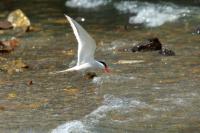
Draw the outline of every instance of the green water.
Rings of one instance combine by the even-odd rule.
[[[128,31],[124,30],[124,26],[127,22],[127,16],[119,13],[115,9],[109,5],[99,10],[94,11],[79,9],[66,8],[63,1],[35,1],[32,3],[26,0],[10,2],[9,6],[1,5],[0,14],[2,19],[12,10],[18,8],[22,9],[29,17],[33,26],[38,28],[38,31],[19,35],[20,45],[16,50],[9,54],[0,55],[0,57],[7,59],[7,62],[20,59],[30,67],[22,72],[14,72],[10,74],[0,70],[0,133],[27,133],[31,132],[42,133],[49,132],[53,129],[62,124],[74,120],[83,120],[86,116],[99,107],[103,105],[105,95],[111,95],[118,98],[122,98],[134,99],[146,104],[138,107],[131,107],[128,112],[118,109],[111,110],[106,112],[106,116],[99,120],[90,130],[92,132],[114,132],[160,133],[187,133],[189,132],[196,133],[200,132],[200,82],[200,36],[191,34],[199,22],[200,17],[196,15],[184,18],[172,23],[167,23],[162,26],[155,28],[146,28],[142,26],[136,27],[133,25],[128,25]],[[80,22],[97,41],[96,59],[105,60],[112,70],[112,74],[103,74],[99,71],[98,75],[101,79],[99,84],[85,78],[77,73],[72,73],[56,75],[50,75],[49,72],[67,69],[72,60],[75,60],[77,43],[73,34],[71,28],[65,19],[62,13],[66,13],[75,18],[82,17],[86,18],[86,22]],[[123,47],[128,48],[148,37],[158,37],[164,46],[175,51],[176,56],[165,57],[160,55],[156,52],[134,53],[126,52],[120,52],[116,49]],[[125,64],[116,63],[121,60],[133,60],[142,61],[141,63]],[[7,38],[15,35],[3,34],[0,38]],[[69,54],[70,49],[75,51]],[[28,83],[32,81],[32,86]],[[122,122],[116,122],[117,120]]]

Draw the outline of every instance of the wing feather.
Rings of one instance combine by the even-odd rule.
[[[66,15],[65,15],[69,22],[72,28],[76,38],[78,42],[78,55],[77,66],[81,65],[85,63],[87,63],[94,60],[94,55],[96,47],[96,43],[95,41],[88,33],[84,28],[73,19],[70,17]]]

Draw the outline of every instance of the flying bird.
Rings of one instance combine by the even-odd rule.
[[[56,73],[60,73],[72,71],[83,71],[83,72],[87,70],[95,70],[100,69],[104,70],[105,73],[109,73],[110,71],[107,64],[105,62],[101,61],[99,61],[95,60],[94,55],[96,47],[96,43],[95,41],[88,33],[84,28],[73,19],[67,15],[65,15],[65,16],[69,22],[72,28],[76,38],[78,42],[78,57],[77,61],[76,66],[73,67],[65,70],[56,72]]]

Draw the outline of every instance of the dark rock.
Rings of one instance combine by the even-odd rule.
[[[4,106],[0,106],[0,111],[5,111],[5,107]]]
[[[193,34],[197,34],[200,35],[200,26],[198,27],[194,30]]]
[[[84,77],[87,79],[94,79],[92,78],[97,77],[96,73],[94,72],[87,72]]]
[[[4,29],[9,29],[13,28],[12,24],[8,21],[0,21],[0,29],[6,30]]]
[[[163,49],[159,51],[159,54],[166,56],[175,56],[175,52],[171,50],[163,48]]]
[[[147,40],[140,43],[135,46],[131,49],[132,52],[143,51],[152,51],[161,50],[162,49],[162,45],[159,40],[158,38],[149,38],[151,39],[147,39]]]
[[[33,81],[31,79],[29,82],[28,80],[28,85],[33,85]]]

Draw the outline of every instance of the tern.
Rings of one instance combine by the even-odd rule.
[[[65,70],[56,72],[56,73],[60,73],[74,71],[81,71],[83,72],[87,70],[95,70],[100,69],[104,70],[105,73],[109,73],[110,71],[107,64],[105,62],[101,61],[99,61],[95,60],[94,55],[96,47],[96,43],[95,41],[84,28],[73,19],[67,15],[65,14],[64,14],[67,19],[69,22],[71,26],[75,36],[78,43],[78,57],[77,61],[76,66],[73,67]]]

